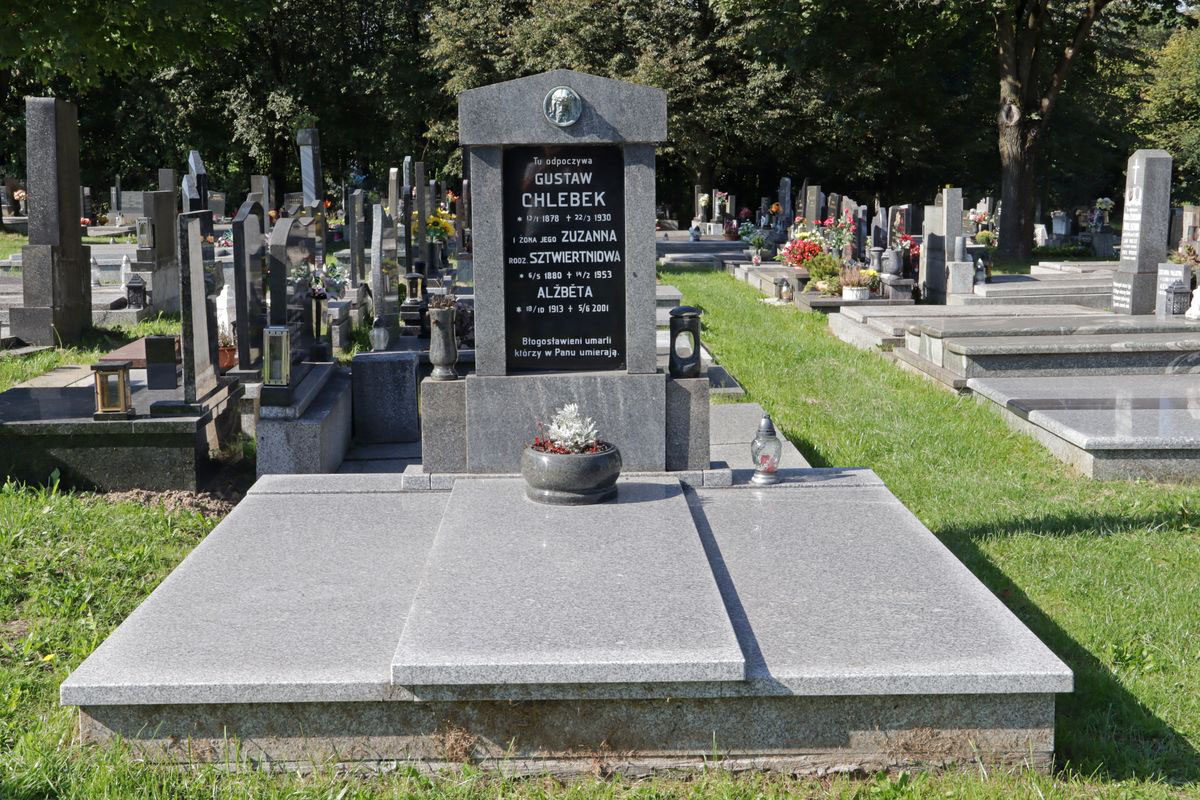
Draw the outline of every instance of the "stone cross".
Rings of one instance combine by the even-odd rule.
[[[73,104],[54,98],[26,97],[26,149],[28,200],[27,205],[29,243],[22,248],[22,304],[9,309],[9,321],[12,335],[30,345],[57,345],[75,343],[83,330],[91,325],[90,248],[81,244],[79,144],[77,110]]]
[[[1158,264],[1166,260],[1166,248],[1171,215],[1170,199],[1172,164],[1172,157],[1165,150],[1138,150],[1129,158],[1125,193],[1119,266],[1113,278],[1112,311],[1125,314],[1148,314],[1154,312]]]

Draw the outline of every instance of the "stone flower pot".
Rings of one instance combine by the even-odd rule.
[[[861,301],[868,300],[870,296],[870,287],[852,287],[846,286],[842,288],[842,299],[853,301]]]
[[[430,339],[429,358],[433,368],[430,379],[440,381],[452,381],[458,378],[455,368],[458,356],[457,350],[454,308],[429,308],[428,313],[430,328]]]
[[[622,461],[619,449],[610,443],[601,442],[597,453],[561,454],[539,451],[527,445],[522,453],[521,472],[527,484],[526,494],[532,501],[557,505],[583,505],[601,502],[615,497],[617,492],[616,482],[622,468]]]

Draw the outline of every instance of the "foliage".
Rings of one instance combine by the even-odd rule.
[[[984,245],[991,247],[995,245],[996,240],[996,236],[994,232],[989,230],[984,229],[977,232],[974,236],[974,241],[978,244]]]
[[[570,403],[557,410],[549,425],[545,429],[544,435],[535,439],[535,447],[563,454],[578,454],[595,451],[598,444],[598,435],[594,420],[582,415],[577,404]]]
[[[1155,56],[1152,80],[1146,90],[1141,119],[1150,143],[1169,152],[1173,156],[1177,190],[1173,199],[1200,203],[1200,104],[1197,100],[1200,96],[1200,27],[1179,29]]]

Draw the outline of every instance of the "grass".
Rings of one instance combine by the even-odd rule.
[[[973,769],[946,773],[802,780],[764,775],[731,776],[716,770],[685,778],[585,780],[564,784],[547,778],[518,781],[482,774],[468,766],[430,780],[405,769],[364,778],[321,769],[310,775],[229,774],[216,768],[158,769],[133,763],[119,747],[83,748],[72,743],[74,714],[55,705],[57,686],[213,525],[196,515],[12,485],[0,489],[0,799],[25,800],[48,798],[321,799],[352,798],[567,800],[769,800],[788,798],[1200,798],[1200,577],[1200,489],[1146,484],[1101,484],[1075,477],[1030,439],[1011,432],[994,415],[830,337],[823,317],[760,303],[754,291],[722,274],[667,273],[664,278],[684,292],[684,301],[704,308],[705,341],[813,464],[871,466],[915,513],[1076,672],[1077,691],[1059,698],[1057,717],[1058,767],[1052,776]]]
[[[0,260],[6,259],[14,254],[19,252],[24,245],[28,243],[28,238],[26,235],[6,230],[0,230]]]
[[[0,357],[0,393],[15,385],[61,366],[77,364],[85,365],[94,363],[104,354],[144,336],[160,334],[179,334],[181,329],[178,315],[160,315],[156,318],[142,321],[136,325],[89,329],[78,344],[72,347],[42,351],[26,356],[12,356]]]

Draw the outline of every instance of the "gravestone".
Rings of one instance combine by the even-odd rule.
[[[197,404],[218,388],[216,368],[211,356],[216,333],[210,327],[210,321],[206,304],[204,237],[205,217],[212,218],[207,210],[185,212],[178,217],[178,249],[180,256],[182,337],[181,342],[183,365],[183,399],[185,404]]]
[[[940,205],[925,206],[922,234],[922,244],[919,263],[919,276],[921,295],[926,301],[944,302],[946,278],[945,271],[945,254],[944,219]]]
[[[185,212],[208,209],[209,192],[208,187],[208,176],[201,157],[197,150],[191,150],[188,157],[188,172],[183,181],[183,208]],[[211,221],[205,231],[211,230]]]
[[[562,69],[467,91],[459,95],[460,144],[468,146],[473,197],[476,371],[461,381],[422,382],[423,427],[453,434],[422,438],[425,471],[517,472],[523,448],[557,409],[573,401],[601,427],[605,439],[620,447],[625,470],[662,470],[670,462],[668,429],[707,436],[707,378],[672,381],[658,369],[655,329],[655,143],[666,138],[666,95],[660,90]],[[692,417],[677,399],[703,393],[704,419]],[[707,447],[690,462],[689,469],[707,459]]]
[[[94,219],[94,210],[91,191],[90,187],[82,187],[80,190],[81,219],[86,219],[90,221]]]
[[[158,169],[158,191],[170,191],[173,196],[177,188],[177,177],[175,169],[163,168]]]
[[[389,216],[396,217],[399,204],[400,180],[399,170],[394,167],[389,168],[387,191],[387,199],[386,210]]]
[[[807,220],[814,222],[819,221],[823,221],[824,217],[821,201],[822,194],[820,185],[809,185],[805,202],[805,211],[804,215]]]
[[[411,155],[406,155],[403,160],[402,164],[401,185],[405,185],[412,186],[414,178],[413,173],[413,160]]]
[[[1190,205],[1184,205],[1182,214],[1180,243],[1181,247],[1188,245],[1195,247],[1200,247],[1200,206]]]
[[[792,182],[789,176],[781,179],[779,191],[779,200],[781,208],[780,216],[785,234],[789,231],[794,219],[795,214],[792,205]]]
[[[258,196],[254,195],[242,203],[234,217],[232,225],[233,247],[236,340],[239,371],[252,371],[261,368],[263,326],[266,322],[266,303],[264,281],[266,255],[264,233],[267,223],[266,214]]]
[[[1173,290],[1177,284],[1185,289],[1189,298],[1192,282],[1192,268],[1186,264],[1179,264],[1166,262],[1158,264],[1154,313],[1161,318],[1181,314],[1187,310],[1187,303],[1181,311],[1175,307]]]
[[[1125,314],[1150,314],[1155,308],[1158,265],[1165,260],[1169,223],[1172,158],[1165,150],[1137,150],[1128,161],[1120,253],[1120,264],[1113,278],[1112,311]]]
[[[110,223],[117,226],[124,224],[122,217],[123,208],[120,175],[115,177],[115,185],[110,188]]]
[[[295,389],[306,377],[310,368],[307,358],[313,345],[312,328],[312,308],[309,300],[307,280],[293,276],[296,272],[306,274],[315,258],[316,250],[315,240],[317,223],[314,218],[284,217],[278,220],[271,229],[267,244],[268,279],[267,284],[269,299],[268,318],[271,326],[286,328],[289,341],[290,379],[286,386],[272,386],[264,384],[261,389],[260,401],[263,406],[291,406]]]
[[[704,194],[701,184],[696,184],[693,191],[694,201],[694,215],[693,220],[702,223],[706,221],[706,213],[705,208],[700,199]]]
[[[389,233],[394,230],[392,221],[382,204],[374,204],[373,209],[373,216],[370,251],[370,285],[373,307],[373,313],[376,318],[382,318],[389,329],[394,328],[396,315],[395,300],[385,274],[385,263]]]
[[[414,199],[414,190],[411,184],[405,183],[402,189],[400,203],[400,215],[399,219],[403,224],[404,270],[406,274],[414,271],[415,267],[414,243],[412,219],[414,215],[413,205]],[[399,236],[399,228],[396,228],[396,235]]]
[[[316,263],[319,268],[324,265],[326,229],[326,215],[324,201],[324,186],[321,162],[319,133],[316,128],[305,128],[298,131],[296,140],[299,147],[302,184],[302,203],[310,212],[317,223],[315,231],[316,255]]]
[[[364,193],[362,189],[356,189],[349,193],[349,201],[346,205],[346,229],[350,255],[350,281],[352,286],[357,287],[364,277],[364,237],[365,233],[364,212]]]
[[[273,199],[269,177],[264,175],[250,175],[250,192],[258,195],[259,199],[263,209],[268,212],[274,208],[272,203]]]
[[[90,248],[81,244],[78,116],[74,105],[55,98],[27,97],[26,102],[26,149],[28,200],[28,244],[22,248],[22,304],[9,309],[10,334],[31,345],[62,345],[75,343],[91,318]]]
[[[415,165],[414,174],[416,202],[416,235],[413,244],[416,251],[414,258],[415,262],[421,262],[419,270],[414,263],[414,270],[427,276],[431,274],[430,269],[426,226],[429,210],[427,204],[427,189],[423,162],[417,161]]]
[[[138,246],[135,252],[136,259],[132,267],[146,283],[152,299],[152,307],[157,311],[177,314],[180,310],[180,288],[179,262],[176,250],[178,239],[176,228],[176,195],[174,189],[164,190],[143,192],[140,202],[151,241],[148,247]]]

